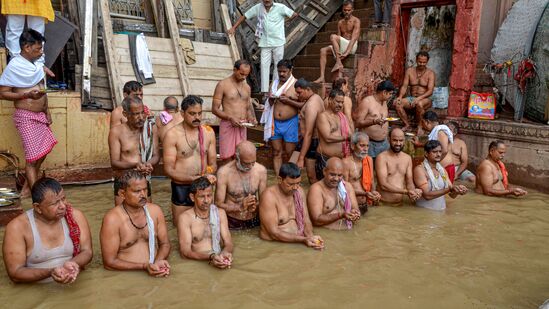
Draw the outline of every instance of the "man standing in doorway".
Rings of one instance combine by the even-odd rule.
[[[239,18],[232,28],[227,31],[229,35],[234,35],[236,28],[246,19],[257,17],[256,31],[255,35],[259,40],[259,46],[261,50],[261,91],[265,96],[269,90],[269,72],[272,60],[277,64],[284,56],[284,46],[286,42],[284,22],[286,18],[294,19],[298,14],[283,4],[277,3],[273,3],[273,0],[264,0],[255,5]],[[273,71],[273,77],[278,77],[276,64]]]

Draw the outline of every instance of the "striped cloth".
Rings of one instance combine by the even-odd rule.
[[[48,154],[57,143],[57,142],[51,130],[45,113],[41,112],[34,112],[22,109],[16,109],[13,116],[13,119],[22,141],[25,154],[25,158],[27,162],[35,162]]]
[[[51,1],[47,0],[1,0],[1,13],[4,15],[24,15],[44,17],[46,19],[51,22],[54,22],[55,16]]]

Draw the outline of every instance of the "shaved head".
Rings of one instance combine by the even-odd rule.
[[[343,163],[341,159],[337,157],[333,157],[329,159],[328,159],[326,167],[326,169],[332,169],[330,170],[341,168],[343,168]]]
[[[244,141],[237,145],[236,150],[236,151],[240,156],[245,155],[245,156],[254,155],[256,154],[256,148],[254,144],[249,141]]]
[[[250,172],[253,167],[256,161],[256,149],[254,144],[248,141],[244,141],[237,145],[235,153],[236,161],[236,168],[242,172]]]
[[[326,167],[324,169],[324,176],[323,180],[326,186],[333,188],[337,187],[339,183],[343,178],[343,174],[344,168],[343,163],[341,159],[336,157],[332,157],[328,159]]]
[[[394,130],[393,128],[389,134],[389,138],[392,138],[394,134],[395,136],[396,137],[403,137],[404,135],[404,131],[402,129],[398,128],[394,128]]]

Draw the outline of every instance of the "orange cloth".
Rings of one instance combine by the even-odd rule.
[[[54,11],[52,5],[51,0],[1,0],[1,13],[4,15],[23,15],[43,17],[52,23],[54,21],[55,17]]]
[[[508,180],[508,173],[504,164],[501,160],[497,161],[498,164],[503,177],[502,181],[505,189],[507,190],[508,188],[509,183]]]
[[[362,161],[362,185],[363,189],[367,192],[371,192],[372,191],[373,181],[373,161],[371,157],[370,156],[366,156]],[[367,199],[369,205],[373,204],[372,203],[371,199]]]

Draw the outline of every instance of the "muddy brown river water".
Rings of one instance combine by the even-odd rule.
[[[372,208],[352,231],[339,232],[315,229],[326,241],[326,250],[319,252],[298,244],[284,244],[259,240],[256,230],[233,233],[235,247],[233,268],[225,271],[214,269],[206,263],[180,259],[175,228],[171,225],[169,180],[153,179],[153,200],[162,206],[167,216],[172,249],[169,261],[172,267],[170,278],[162,279],[149,278],[145,272],[116,272],[103,269],[100,256],[99,231],[103,213],[112,206],[112,184],[79,187],[65,186],[68,199],[86,215],[91,227],[94,247],[94,260],[73,285],[65,286],[51,284],[15,285],[8,279],[2,262],[0,268],[0,307],[5,308],[247,308],[284,307],[303,308],[537,308],[549,295],[549,195],[533,192],[521,199],[489,198],[473,193],[449,202],[446,212],[435,212],[406,205],[398,208],[385,206]],[[23,202],[25,210],[30,207],[30,199]],[[0,234],[3,239],[3,227]]]

